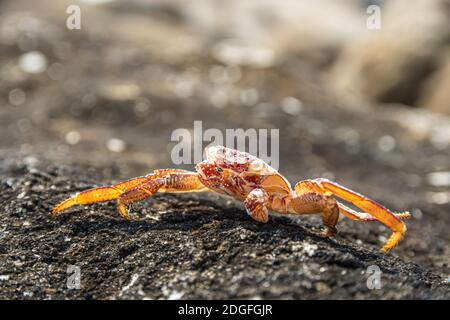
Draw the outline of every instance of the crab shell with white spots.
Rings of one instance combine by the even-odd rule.
[[[206,160],[197,164],[196,169],[199,174],[199,178],[205,186],[217,192],[235,197],[237,199],[242,200],[254,189],[262,189],[266,191],[269,196],[281,196],[291,193],[292,189],[287,179],[280,174],[272,167],[262,160],[248,153],[239,151],[234,149],[230,149],[223,146],[214,146],[206,149]]]

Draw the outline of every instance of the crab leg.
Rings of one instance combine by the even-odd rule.
[[[156,178],[145,183],[133,189],[127,191],[123,193],[119,196],[117,201],[118,207],[119,212],[124,219],[129,219],[127,208],[127,205],[131,204],[135,202],[141,201],[151,196],[159,190],[163,186],[165,182],[165,178]]]
[[[54,207],[51,213],[53,215],[57,215],[63,211],[68,209],[73,206],[78,205],[86,205],[117,199],[122,195],[145,184],[147,189],[152,189],[148,186],[159,183],[153,182],[165,177],[165,178],[179,175],[185,177],[182,179],[170,178],[171,182],[168,184],[169,188],[164,188],[154,191],[167,192],[176,192],[185,187],[186,191],[190,187],[195,189],[191,191],[200,191],[201,188],[205,189],[205,188],[196,177],[196,174],[185,170],[169,169],[165,169],[161,170],[155,170],[154,173],[144,176],[132,179],[107,187],[99,187],[83,191],[72,197],[60,203]],[[132,199],[131,193],[126,199]],[[170,189],[170,186],[175,186],[175,188]],[[144,192],[145,187],[140,192]],[[180,182],[184,180],[184,184]],[[135,201],[139,201],[137,197]],[[126,214],[123,218],[127,218]]]
[[[377,221],[378,221],[375,217],[365,212],[358,212],[354,210],[339,202],[338,201],[338,205],[341,213],[353,220],[357,220],[366,222]],[[401,219],[405,219],[410,218],[410,214],[407,212],[403,212],[405,213],[394,213],[397,218]]]
[[[378,203],[358,193],[329,180],[325,179],[316,179],[311,181],[324,190],[330,192],[336,196],[354,204],[356,206],[367,212],[381,222],[390,228],[394,232],[385,244],[381,251],[388,251],[395,247],[403,238],[406,231],[406,226],[395,214],[385,207]],[[407,212],[401,215],[406,216]]]
[[[247,196],[244,202],[245,207],[248,214],[255,220],[259,222],[266,223],[268,220],[268,210],[267,206],[269,197],[266,191],[262,189],[253,189]]]
[[[51,213],[53,215],[57,215],[63,211],[68,209],[73,206],[78,205],[85,205],[112,200],[117,198],[122,193],[144,183],[150,179],[152,179],[153,175],[149,175],[131,179],[111,186],[94,188],[87,190],[83,191],[68,199],[60,203],[54,207]]]
[[[315,192],[308,192],[293,196],[289,204],[288,211],[294,214],[311,214],[321,212],[322,214],[322,219],[323,223],[326,227],[325,232],[324,230],[323,235],[327,236],[331,236],[335,235],[337,231],[336,226],[339,216],[339,209],[336,200],[329,196]]]
[[[332,195],[333,193],[329,191],[324,190],[315,180],[305,180],[297,183],[295,187],[297,194],[302,194],[310,192],[319,192],[317,193]],[[338,205],[341,213],[353,220],[366,221],[364,222],[373,221],[378,221],[378,219],[366,212],[358,212],[354,210],[339,202],[338,201]],[[407,219],[411,216],[409,212],[405,212],[401,213],[392,212],[397,218],[402,219]]]
[[[194,192],[207,191],[207,188],[199,181],[197,173],[188,173],[185,172],[181,173],[172,173],[149,181],[141,185],[122,194],[118,198],[118,209],[123,218],[128,219],[127,206],[131,204],[145,199],[151,196],[158,191],[163,192],[173,192],[177,193],[182,192]]]

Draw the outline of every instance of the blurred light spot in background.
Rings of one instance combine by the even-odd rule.
[[[228,76],[225,67],[220,65],[215,65],[211,67],[209,71],[209,77],[212,83],[221,84],[228,82]]]
[[[141,93],[140,87],[135,84],[129,83],[122,83],[118,84],[104,84],[101,88],[101,92],[104,97],[111,100],[117,100],[121,101],[132,100],[136,99]]]
[[[50,65],[47,71],[48,76],[53,80],[57,81],[59,80],[63,80],[65,75],[65,68],[62,64],[58,63],[54,63]]]
[[[423,215],[422,211],[418,208],[415,208],[411,210],[412,215],[414,218],[419,220],[422,219]]]
[[[450,192],[429,192],[426,194],[426,198],[429,203],[439,204],[442,205],[450,202]]]
[[[236,65],[228,66],[227,67],[219,65],[214,65],[210,68],[209,73],[209,77],[212,83],[219,84],[234,83],[240,80],[242,76],[242,72],[240,67]]]
[[[378,141],[378,147],[381,151],[385,152],[389,152],[393,150],[394,149],[396,145],[396,141],[395,140],[392,136],[388,135],[383,135]]]
[[[179,80],[178,78],[174,85],[174,91],[175,95],[179,98],[188,98],[192,96],[193,94],[193,83],[190,82],[186,79],[180,78]]]
[[[14,89],[10,91],[8,95],[9,103],[14,106],[18,106],[23,105],[26,101],[26,94],[23,90],[19,89]]]
[[[215,89],[217,90],[213,90],[210,96],[210,101],[213,106],[220,109],[225,107],[227,105],[228,101],[228,96],[225,90],[219,89]]]
[[[305,124],[306,130],[310,133],[315,136],[319,136],[320,135],[324,132],[323,127],[323,125],[321,121],[316,119],[309,119]]]
[[[112,138],[108,140],[106,145],[108,149],[109,150],[113,152],[122,152],[125,150],[126,146],[125,142],[123,140],[116,138]]]
[[[450,144],[450,128],[444,129],[446,128],[442,128],[442,130],[438,130],[432,133],[431,138],[431,142],[434,147],[439,150],[443,150],[447,149]]]
[[[262,68],[266,68],[272,66],[275,61],[275,53],[269,48],[258,46],[251,46],[234,39],[228,39],[217,44],[213,49],[212,54],[218,60],[229,65],[245,65]]]
[[[92,108],[96,106],[97,102],[97,96],[93,93],[88,93],[82,97],[81,104],[82,102],[83,107]]]
[[[47,58],[41,53],[37,51],[33,51],[24,54],[19,57],[19,65],[21,69],[25,72],[33,74],[41,73],[47,69]]]
[[[441,171],[439,172],[433,172],[428,174],[427,176],[427,180],[430,185],[437,186],[450,186],[450,171]]]
[[[148,99],[144,98],[137,98],[134,107],[134,111],[137,116],[143,116],[147,114],[150,108],[150,102]]]
[[[338,127],[334,132],[335,136],[342,141],[343,141],[348,145],[353,146],[358,144],[360,139],[360,137],[359,133],[355,130],[351,128],[347,127]]]
[[[23,161],[24,161],[24,164],[28,167],[35,167],[39,162],[39,161],[36,157],[30,156],[26,156],[28,157],[25,157]]]
[[[282,99],[281,103],[281,107],[284,112],[289,114],[292,115],[296,115],[300,114],[303,110],[304,109],[302,104],[297,98],[291,97],[286,97]]]
[[[74,130],[69,132],[68,132],[65,137],[66,142],[69,144],[73,145],[77,144],[81,140],[81,136],[79,132]]]
[[[30,131],[32,127],[32,124],[30,120],[26,118],[22,118],[17,121],[17,126],[20,132],[22,133],[26,133]]]
[[[259,96],[258,92],[255,88],[251,88],[251,89],[242,90],[240,96],[241,103],[248,106],[252,106],[256,104],[258,102]]]

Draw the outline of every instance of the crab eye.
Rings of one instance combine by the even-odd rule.
[[[221,173],[223,172],[223,169],[219,167],[217,167],[215,168],[216,172]]]

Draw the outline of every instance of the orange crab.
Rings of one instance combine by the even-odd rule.
[[[75,205],[85,205],[117,199],[119,212],[123,218],[128,219],[127,206],[135,202],[143,200],[158,192],[171,192],[175,193],[212,191],[231,196],[243,202],[247,212],[254,220],[264,223],[268,221],[268,210],[284,214],[306,214],[321,213],[325,228],[323,235],[332,237],[337,231],[336,226],[340,212],[352,220],[369,221],[379,221],[391,229],[393,233],[381,250],[385,252],[395,247],[403,238],[407,229],[405,224],[401,219],[410,218],[409,212],[399,213],[394,213],[380,204],[364,196],[327,179],[320,178],[312,180],[306,180],[298,182],[293,189],[287,179],[262,160],[247,153],[220,146],[206,148],[206,160],[196,164],[196,172],[174,169],[168,169],[156,170],[148,175],[135,178],[110,186],[90,189],[82,192],[58,204],[52,211],[52,215],[57,215],[63,211]],[[348,201],[366,212],[357,212],[334,199],[333,195]]]

